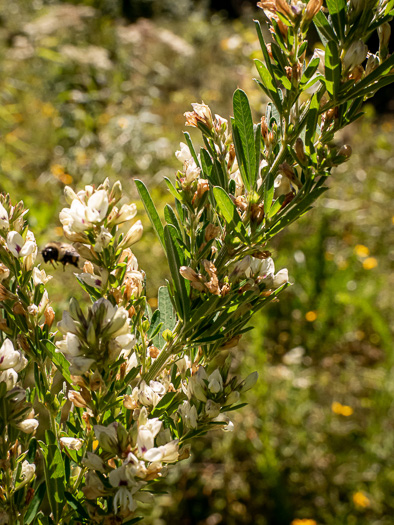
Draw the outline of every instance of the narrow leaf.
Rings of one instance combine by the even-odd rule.
[[[65,473],[64,464],[61,452],[55,436],[52,431],[46,431],[46,444],[40,443],[43,453],[45,462],[44,469],[46,485],[46,489],[50,506],[55,523],[59,523],[62,512],[65,502],[64,494],[65,480]]]
[[[277,108],[280,113],[282,113],[282,104],[280,98],[278,94],[278,89],[274,82],[273,78],[265,65],[260,61],[256,59],[255,64],[261,79],[262,83],[267,90],[269,96]]]
[[[335,30],[338,38],[343,42],[345,34],[346,18],[346,4],[345,0],[327,0],[327,7]]]
[[[179,270],[181,265],[179,253],[172,237],[170,229],[172,227],[168,225],[164,227],[164,238],[169,266],[175,289],[175,298],[179,306],[178,314],[183,320],[188,316],[189,308],[189,300],[186,289],[184,278],[180,275]]]
[[[337,43],[334,41],[332,41],[327,44],[326,48],[325,57],[325,66],[326,88],[328,92],[332,98],[337,99],[337,95],[339,90],[340,85],[341,73],[341,62],[339,56]]]
[[[155,206],[151,197],[144,183],[139,180],[134,180],[141,199],[144,205],[146,211],[153,227],[162,245],[163,249],[165,249],[164,236],[163,226]]]
[[[235,205],[227,193],[223,189],[219,187],[215,187],[213,190],[214,195],[217,205],[227,224],[244,240],[247,235],[246,231]],[[229,233],[232,234],[231,230]]]
[[[244,168],[249,182],[249,187],[253,189],[256,181],[256,154],[254,140],[254,132],[252,115],[248,99],[246,94],[242,89],[237,89],[234,94],[233,99],[234,118],[241,142],[243,155],[241,157],[245,164]]]

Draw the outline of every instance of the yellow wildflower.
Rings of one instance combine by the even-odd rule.
[[[369,256],[370,252],[369,248],[363,245],[359,244],[357,244],[354,249],[355,254],[360,257],[364,258]]]
[[[373,269],[373,268],[377,267],[378,263],[377,259],[374,257],[367,257],[363,262],[363,268],[367,270]]]
[[[317,312],[315,311],[310,311],[305,314],[305,319],[309,322],[314,322],[317,318]]]
[[[341,403],[337,402],[333,402],[331,406],[332,411],[336,414],[346,416],[351,416],[354,412],[353,408],[347,405],[342,405]]]
[[[353,501],[356,506],[360,507],[365,508],[370,506],[370,500],[363,492],[359,491],[353,494]]]

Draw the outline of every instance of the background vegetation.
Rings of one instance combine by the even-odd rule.
[[[354,153],[350,161],[335,172],[330,190],[315,209],[281,236],[272,249],[277,268],[288,267],[293,286],[255,321],[256,328],[234,349],[239,369],[245,373],[257,369],[261,377],[256,388],[248,394],[249,406],[234,415],[235,429],[232,435],[212,434],[198,444],[192,458],[170,472],[162,486],[166,493],[146,523],[208,524],[305,525],[392,525],[394,506],[394,381],[392,331],[393,212],[390,206],[394,184],[392,179],[394,130],[392,115],[377,116],[372,105],[367,105],[365,118],[340,139],[352,145]],[[190,103],[204,101],[217,113],[228,118],[233,90],[238,86],[247,90],[256,115],[261,114],[265,102],[251,80],[254,75],[252,60],[259,52],[250,16],[230,21],[224,13],[208,11],[206,2],[129,2],[135,13],[130,16],[125,2],[44,3],[40,1],[1,2],[0,26],[0,135],[0,188],[31,207],[30,220],[40,245],[62,238],[57,215],[64,205],[63,188],[68,184],[100,183],[106,176],[120,180],[132,200],[138,200],[132,178],[143,178],[162,207],[171,199],[161,181],[164,175],[172,177],[179,165],[173,154],[182,140],[183,112],[190,110]],[[148,276],[148,292],[154,307],[157,287],[167,277],[160,249],[139,206],[147,230],[135,253]],[[59,314],[71,295],[82,295],[69,267],[63,275],[60,267],[51,282],[53,303]],[[139,15],[156,14],[156,19],[141,19]],[[121,18],[122,11],[134,21]],[[260,18],[257,8],[251,15]]]

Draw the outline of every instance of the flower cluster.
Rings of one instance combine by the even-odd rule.
[[[120,357],[127,358],[136,341],[136,337],[130,333],[130,321],[128,311],[123,307],[114,306],[108,299],[102,298],[94,303],[85,317],[76,300],[72,300],[70,304],[70,312],[64,311],[62,321],[58,324],[59,328],[64,335],[64,339],[57,343],[57,347],[71,363],[70,374],[81,376],[85,374],[90,370],[96,370],[95,381],[99,383],[103,382],[99,371],[103,372]]]
[[[110,190],[108,179],[96,189],[89,185],[83,190],[76,193],[68,186],[65,190],[65,195],[70,207],[62,210],[59,217],[63,227],[64,234],[70,241],[80,243],[76,246],[83,257],[98,264],[105,259],[104,251],[114,252],[128,248],[141,238],[143,228],[140,220],[133,222],[136,212],[136,204],[122,204],[119,209],[117,205],[122,197],[122,188],[119,182],[115,183]]]

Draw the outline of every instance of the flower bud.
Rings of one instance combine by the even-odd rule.
[[[346,52],[343,61],[343,69],[346,71],[352,71],[356,66],[360,65],[364,61],[366,57],[368,52],[368,47],[360,40],[356,42],[353,42]]]
[[[112,423],[107,427],[100,425],[94,425],[94,431],[97,438],[101,447],[107,452],[111,452],[112,453],[117,450],[118,444],[118,440],[117,429],[118,423]]]
[[[114,204],[118,202],[122,196],[122,186],[120,181],[116,181],[112,187],[109,199],[111,203],[115,203]]]
[[[55,318],[55,313],[52,307],[51,306],[47,306],[44,313],[45,321],[45,323],[50,329],[52,325]]]
[[[199,282],[200,280],[197,273],[191,268],[186,266],[181,266],[179,270],[179,273],[186,279],[193,282]]]
[[[150,346],[148,349],[150,357],[155,359],[156,358],[157,358],[160,352],[158,348],[154,346]],[[164,336],[164,331],[163,333],[163,338]]]
[[[300,162],[304,162],[305,161],[305,157],[304,144],[301,138],[299,137],[298,137],[295,143],[295,150],[297,157],[300,161]]]
[[[37,428],[39,424],[39,422],[35,419],[26,419],[17,425],[18,429],[25,433],[30,434],[34,432]]]
[[[71,450],[75,450],[77,451],[81,449],[83,445],[83,440],[71,437],[61,437],[60,440],[61,444],[67,448]]]
[[[141,237],[143,232],[143,228],[142,223],[139,219],[130,229],[124,238],[119,245],[119,248],[123,248],[124,249],[129,247],[139,241]]]
[[[220,405],[217,403],[216,403],[209,399],[206,404],[205,409],[205,411],[207,415],[209,418],[213,418],[217,417],[220,413]]]
[[[68,399],[77,407],[85,408],[87,407],[87,403],[83,396],[82,396],[80,392],[74,391],[69,391],[68,394]]]
[[[74,199],[78,199],[77,195],[76,194],[72,188],[68,186],[67,185],[64,189],[64,193],[66,201],[69,204],[71,204]]]
[[[10,272],[9,268],[2,263],[0,263],[0,282],[1,282],[5,280],[9,277],[10,273]]]
[[[391,31],[391,27],[389,23],[385,21],[385,23],[378,27],[379,43],[379,55],[382,61],[386,58],[388,54],[389,48],[388,49],[390,39]]]
[[[307,21],[311,21],[314,16],[319,12],[323,4],[323,0],[309,0],[309,1],[306,7],[304,16]]]
[[[352,153],[352,149],[350,145],[344,145],[339,149],[338,154],[338,156],[343,156],[347,158],[347,159],[350,158],[350,157]]]

